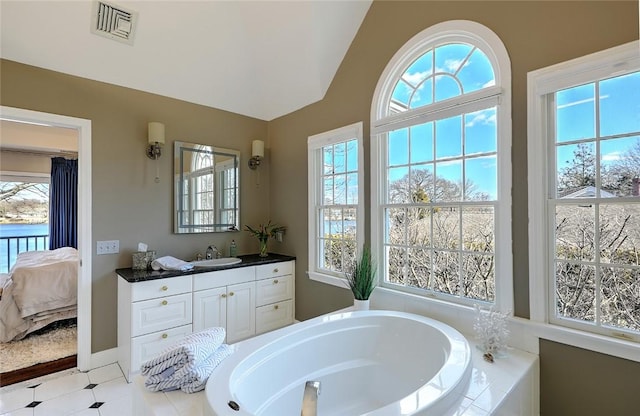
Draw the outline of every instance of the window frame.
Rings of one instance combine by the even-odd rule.
[[[539,325],[540,336],[552,340],[640,362],[640,336],[629,335],[624,330],[600,326],[597,332],[591,331],[584,325],[567,325],[568,319],[555,318],[552,292],[555,288],[554,280],[555,274],[552,270],[554,256],[551,241],[554,235],[550,208],[551,201],[550,192],[554,188],[556,171],[555,159],[549,163],[548,157],[555,147],[555,136],[552,115],[554,93],[564,89],[586,84],[640,70],[640,42],[635,41],[530,72],[527,77],[528,125],[527,151],[528,155],[529,269],[530,320]],[[626,197],[618,204],[630,200]]]
[[[232,190],[238,189],[237,163],[235,158],[215,164],[215,180],[216,184],[214,187],[216,191],[216,195],[215,200],[217,217],[214,221],[219,224],[235,224],[238,216],[238,193],[235,191],[235,198],[227,199],[227,194]],[[226,201],[233,200],[233,205],[227,207]],[[223,220],[230,217],[234,220]],[[230,182],[232,186],[227,186]]]
[[[402,288],[385,282],[384,247],[384,220],[385,190],[384,177],[386,149],[381,135],[396,129],[445,117],[463,104],[467,106],[466,113],[472,113],[477,106],[488,107],[487,102],[494,102],[498,116],[497,131],[497,196],[494,215],[495,251],[495,309],[509,314],[513,314],[513,280],[511,220],[511,66],[509,56],[503,43],[493,31],[478,23],[465,20],[455,20],[437,24],[419,33],[406,43],[392,58],[382,74],[374,92],[371,113],[371,230],[372,252],[379,260],[380,286],[397,292],[422,296],[427,303],[444,301],[453,306],[468,309],[472,299],[463,298],[459,301],[449,295],[407,287]],[[387,116],[387,107],[396,82],[408,66],[427,51],[445,42],[462,42],[471,44],[482,50],[492,64],[495,77],[495,85],[426,106]],[[481,300],[475,303],[488,303]]]
[[[346,142],[357,139],[358,177],[358,202],[356,208],[356,250],[359,251],[364,243],[364,163],[363,140],[363,122],[356,123],[308,137],[308,247],[308,261],[309,269],[307,273],[310,279],[344,288],[348,288],[346,279],[319,269],[318,265],[320,252],[317,242],[319,238],[319,227],[318,208],[321,202],[323,185],[321,181],[322,173],[322,149],[327,146]]]

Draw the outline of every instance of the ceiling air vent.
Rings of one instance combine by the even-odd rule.
[[[128,44],[133,44],[133,39],[137,18],[137,12],[129,10],[123,7],[101,1],[97,1],[93,3],[92,33]]]

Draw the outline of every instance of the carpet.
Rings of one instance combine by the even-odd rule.
[[[77,330],[76,319],[70,320],[58,321],[29,335],[21,340],[0,344],[0,373],[3,373],[31,366],[36,364],[43,363],[74,355],[77,353]]]

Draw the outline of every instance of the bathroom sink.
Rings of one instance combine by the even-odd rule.
[[[236,264],[242,261],[240,258],[232,257],[222,258],[213,259],[198,261],[193,261],[192,264],[197,268],[203,268],[218,267]]]

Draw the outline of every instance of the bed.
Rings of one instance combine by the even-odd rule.
[[[59,320],[69,319],[77,317],[78,253],[76,249],[68,247],[47,251],[29,251],[18,254],[15,265],[11,269],[3,284],[0,302],[0,342],[8,342],[22,339],[28,334]]]

